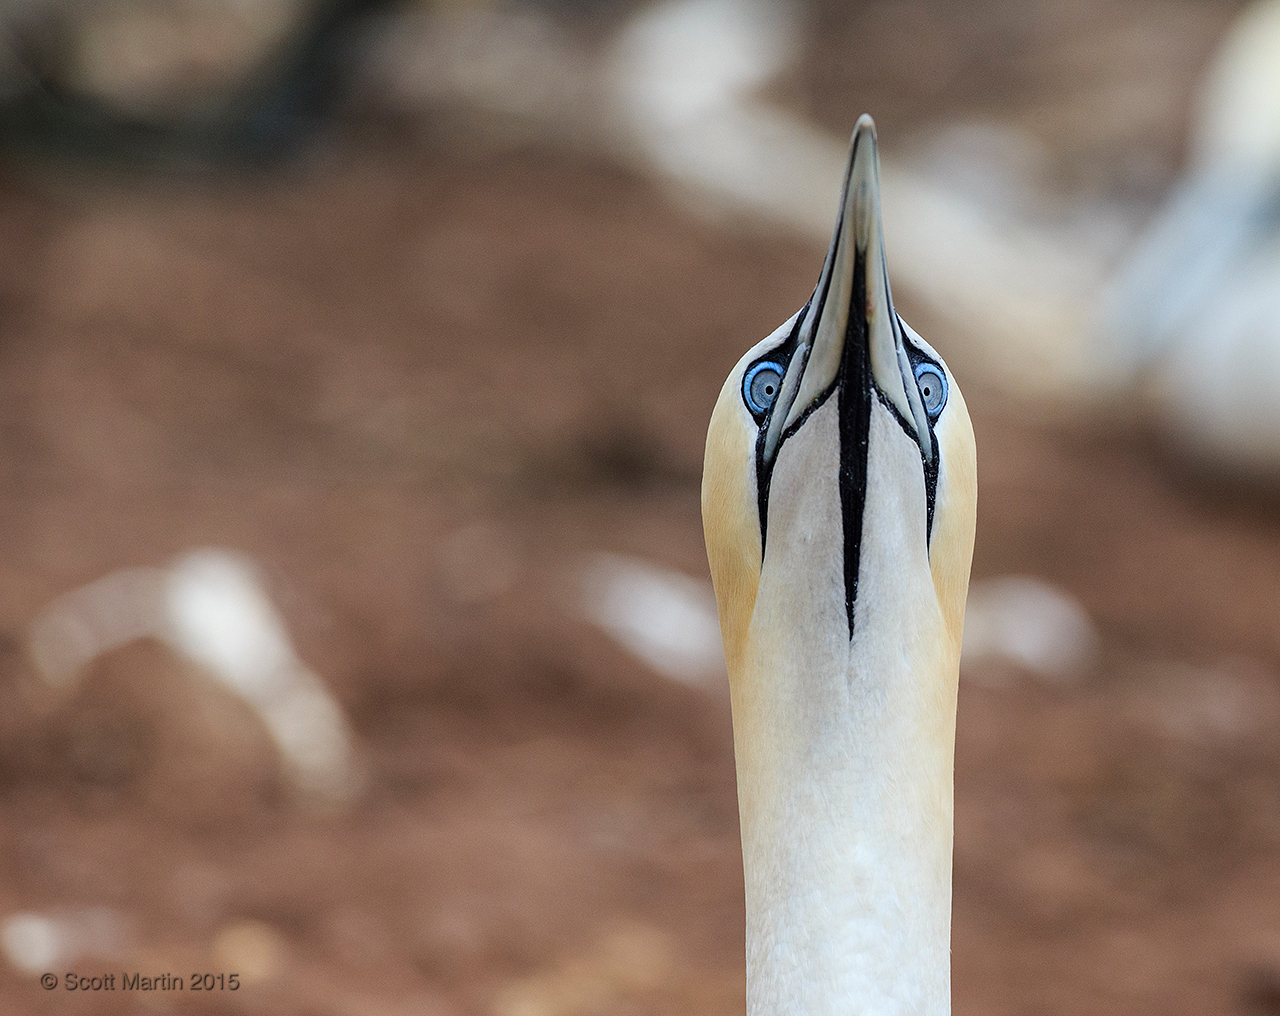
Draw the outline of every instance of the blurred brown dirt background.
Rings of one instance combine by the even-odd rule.
[[[0,1013],[486,1014],[520,1016],[743,1011],[742,884],[728,698],[663,680],[574,615],[570,574],[584,552],[618,550],[705,577],[698,498],[702,434],[720,382],[739,354],[804,302],[822,252],[759,229],[692,219],[648,181],[600,160],[543,146],[474,146],[386,127],[347,129],[324,160],[248,177],[111,173],[19,162],[0,177],[0,811],[0,911],[111,907],[131,922],[117,957],[75,961],[79,973],[243,971],[238,993],[45,993],[31,976],[0,968]],[[957,747],[954,975],[956,1013],[1271,1013],[1280,1007],[1280,505],[1273,491],[1227,486],[1172,464],[1127,415],[1059,418],[1004,399],[960,373],[978,432],[981,496],[975,576],[1034,573],[1070,589],[1097,619],[1104,645],[1095,671],[1066,687],[991,668],[962,679]],[[317,816],[297,808],[283,788],[269,742],[245,708],[183,675],[186,664],[156,644],[135,644],[96,661],[77,692],[51,706],[36,699],[24,648],[26,625],[53,596],[119,567],[155,563],[200,545],[232,545],[260,561],[301,652],[348,709],[368,771],[368,790],[349,813]],[[812,66],[781,89],[838,128],[864,107],[881,117],[881,136],[936,115],[1012,108],[1056,137],[1088,138],[1091,111],[1036,120],[1081,51],[1141,52],[1152,14],[1094,4],[1108,16],[1041,23],[1049,7],[930,5],[819,9]],[[1172,170],[1179,160],[1186,93],[1232,8],[1188,3],[1162,8],[1160,39],[1179,58],[1127,69],[1158,96],[1135,117],[1147,126],[1094,136],[1093,163],[1122,179],[1152,151]],[[921,87],[911,48],[959,40],[953,81]],[[839,59],[894,43],[879,65]],[[476,591],[469,578],[488,569],[502,577]]]

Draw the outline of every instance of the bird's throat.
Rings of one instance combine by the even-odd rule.
[[[903,774],[846,765],[834,750],[807,758],[807,779],[794,780],[774,770],[740,796],[746,897],[748,1016],[830,1016],[865,1013],[936,1016],[950,1012],[951,802],[946,784],[949,771],[940,757],[935,773],[915,772],[911,788],[897,785]]]
[[[871,409],[865,514],[853,639],[845,621],[845,557],[815,534],[841,533],[841,496],[835,471],[809,459],[834,443],[824,429],[839,426],[835,405],[819,410],[778,461],[773,483],[810,485],[775,516],[744,652],[731,677],[746,889],[748,1016],[878,1013],[936,1016],[949,1011],[953,763],[958,655],[938,604],[927,557],[925,506],[921,476],[876,459],[913,453],[901,428],[879,403]]]
[[[867,1014],[930,1016],[949,1013],[952,832],[951,744],[931,718],[899,714],[889,719],[878,710],[881,729],[856,735],[868,713],[835,712],[829,734],[800,751],[776,741],[770,758],[737,738],[747,926],[748,1016]],[[837,725],[851,731],[848,740],[834,736]]]

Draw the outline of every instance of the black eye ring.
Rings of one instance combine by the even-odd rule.
[[[917,364],[914,371],[925,410],[931,420],[936,420],[945,406],[948,395],[948,384],[943,370],[932,362],[924,361]]]
[[[743,396],[750,410],[759,417],[767,413],[780,391],[785,368],[780,363],[765,360],[756,364],[745,373],[743,384]]]

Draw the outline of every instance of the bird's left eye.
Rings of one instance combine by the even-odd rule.
[[[782,365],[774,362],[766,361],[757,364],[748,371],[744,378],[743,390],[745,399],[754,413],[763,414],[769,409],[780,391],[783,373]]]
[[[930,419],[936,420],[946,403],[948,392],[947,382],[943,371],[937,366],[928,362],[921,362],[915,366],[916,379],[925,409]]]

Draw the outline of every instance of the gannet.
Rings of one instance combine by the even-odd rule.
[[[940,356],[893,311],[882,238],[875,124],[864,115],[853,132],[837,223],[817,287],[805,307],[749,351],[730,372],[714,409],[707,438],[702,493],[704,528],[730,681],[746,893],[748,1016],[946,1013],[950,1011],[950,939],[954,744],[959,658],[976,514],[976,462],[972,427],[959,388]]]
[[[1154,421],[1186,451],[1214,465],[1274,476],[1280,469],[1280,401],[1271,394],[1280,372],[1280,67],[1280,0],[1266,0],[1249,6],[1233,24],[1204,76],[1190,126],[1188,171],[1159,210],[1106,291],[1099,310],[1098,353],[1111,377],[1135,379]]]

